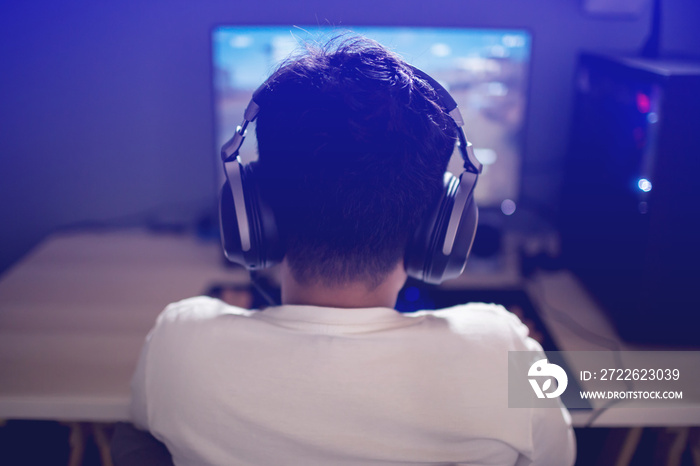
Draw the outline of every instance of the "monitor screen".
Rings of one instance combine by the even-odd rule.
[[[465,133],[474,146],[476,156],[485,166],[476,191],[477,203],[482,207],[514,208],[518,196],[523,143],[522,139],[527,95],[531,41],[530,34],[521,30],[371,27],[352,27],[352,31],[373,39],[397,53],[408,62],[426,72],[443,85],[457,101],[465,123]],[[281,61],[302,48],[305,43],[322,42],[342,32],[337,28],[326,27],[258,26],[221,26],[213,31],[213,70],[217,147],[221,145],[232,136],[254,91],[274,70]],[[247,163],[257,157],[254,131],[248,131],[248,138],[241,151],[241,158]],[[462,161],[456,150],[447,169],[456,174],[462,173]]]

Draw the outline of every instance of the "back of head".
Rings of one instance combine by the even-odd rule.
[[[334,39],[321,48],[308,48],[305,54],[282,65],[269,80],[257,121],[259,160],[256,170],[261,192],[273,209],[286,251],[286,259],[298,282],[321,281],[331,286],[357,280],[376,286],[403,259],[407,244],[422,217],[437,203],[443,187],[443,175],[454,147],[456,134],[453,122],[437,102],[437,97],[429,84],[417,77],[404,61],[375,42],[363,38]]]

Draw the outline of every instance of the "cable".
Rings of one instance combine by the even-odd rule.
[[[622,401],[622,400],[618,399],[616,400],[612,400],[602,407],[596,410],[593,410],[592,414],[586,422],[583,427],[587,428],[591,427],[594,421],[610,408],[614,405]]]
[[[621,351],[621,345],[616,341],[589,330],[571,317],[564,311],[552,305],[548,299],[541,283],[535,282],[535,285],[538,287],[537,294],[541,303],[545,305],[547,309],[540,309],[550,316],[549,317],[565,326],[573,333],[585,340],[596,345],[607,349],[611,351]]]
[[[619,342],[603,336],[589,330],[575,320],[562,310],[551,304],[547,298],[546,293],[541,282],[535,282],[535,286],[538,288],[537,292],[540,301],[547,309],[540,309],[553,320],[559,322],[572,332],[586,341],[611,351],[616,362],[619,367],[624,370],[625,366],[622,360],[621,355],[622,348]],[[585,428],[591,427],[594,421],[610,408],[623,400],[612,400],[600,408],[594,411],[584,425]],[[632,381],[628,380],[622,380],[628,390],[632,389]]]
[[[270,295],[260,282],[260,277],[258,272],[253,270],[249,270],[249,274],[252,285],[255,289],[263,298],[267,302],[269,306],[279,306],[280,304],[274,299]]]

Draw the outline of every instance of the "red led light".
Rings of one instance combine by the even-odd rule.
[[[646,113],[650,112],[650,97],[643,93],[639,92],[636,95],[636,99],[637,109],[642,113]]]

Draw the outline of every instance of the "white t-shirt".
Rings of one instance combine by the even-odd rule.
[[[498,305],[470,304],[442,310],[403,314],[388,308],[343,309],[288,305],[257,311],[242,310],[211,298],[197,297],[170,305],[160,316],[146,343],[132,383],[132,414],[134,423],[167,444],[176,465],[401,465],[412,464],[525,465],[573,465],[575,442],[566,409],[507,408],[508,350],[542,350],[535,341],[527,337],[527,328],[513,315]]]

